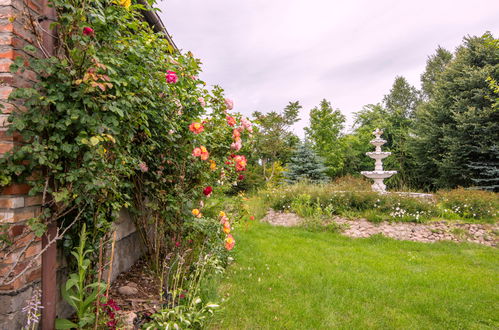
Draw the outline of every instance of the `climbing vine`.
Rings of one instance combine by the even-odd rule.
[[[58,19],[54,26],[57,47],[53,55],[42,57],[38,49],[30,46],[25,48],[26,56],[17,58],[11,68],[12,73],[34,73],[36,82],[32,87],[15,89],[10,101],[18,107],[9,118],[11,134],[20,134],[25,142],[0,158],[0,185],[27,183],[32,187],[30,194],[43,196],[41,215],[28,221],[39,237],[45,232],[47,224],[56,222],[61,230],[67,230],[63,243],[68,247],[77,245],[79,229],[85,224],[95,245],[98,237],[106,234],[121,209],[129,208],[148,247],[148,252],[158,258],[187,237],[198,235],[206,238],[203,213],[204,202],[211,194],[223,191],[225,185],[235,182],[247,166],[245,156],[238,154],[244,140],[251,132],[251,123],[232,111],[234,101],[226,99],[220,86],[208,90],[205,83],[198,78],[202,63],[190,53],[176,52],[162,33],[155,33],[142,17],[141,11],[146,10],[143,5],[105,0],[52,0]],[[227,225],[213,229],[221,239],[227,238],[227,249],[234,246]]]

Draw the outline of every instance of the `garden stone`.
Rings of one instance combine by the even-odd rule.
[[[119,288],[118,291],[121,295],[125,295],[127,296],[134,295],[138,293],[138,289],[136,287],[128,286],[123,286]]]

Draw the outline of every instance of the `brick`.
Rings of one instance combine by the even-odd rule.
[[[0,102],[0,113],[6,114],[10,114],[11,113],[15,110],[15,106],[13,104],[4,102]]]
[[[30,189],[30,186],[26,184],[13,184],[6,187],[2,190],[0,191],[0,195],[24,195],[28,193]]]
[[[11,265],[7,264],[2,264],[0,267],[0,276],[3,277],[8,273],[11,267]]]
[[[10,116],[7,114],[0,114],[0,128],[5,127],[7,127],[9,124],[8,117]]]
[[[27,80],[24,74],[16,73],[18,74],[4,73],[0,73],[0,85],[6,85],[6,86],[19,88],[20,87],[25,88],[30,87],[32,86],[32,82],[30,82],[28,78]]]
[[[0,53],[0,58],[14,59],[14,58],[18,56],[17,52],[14,51],[14,49],[9,49],[9,50],[1,52]]]
[[[0,208],[4,208],[11,209],[20,208],[25,206],[25,198],[23,197],[14,197],[4,196],[0,196]]]
[[[11,264],[15,263],[18,259],[23,258],[22,254],[22,249],[14,249],[16,250],[11,250],[3,253],[2,258],[3,265],[4,264]]]
[[[26,251],[24,255],[25,258],[29,258],[36,255],[37,254],[41,251],[41,242],[37,242],[30,246]]]
[[[40,212],[39,208],[33,207],[32,208],[24,209],[1,209],[0,212],[0,223],[13,223],[27,220],[34,217],[38,216]]]
[[[0,223],[11,223],[15,222],[14,217],[14,212],[12,211],[0,211]]]
[[[1,63],[0,64],[0,72],[10,72],[10,67],[12,63],[11,61],[5,61]]]
[[[40,280],[41,278],[41,267],[38,267],[38,268],[31,270],[33,271],[27,271],[29,272],[25,275],[26,277],[26,283],[29,283]]]
[[[0,87],[0,99],[5,100],[7,100],[12,92],[14,88],[10,86],[4,86]]]
[[[39,213],[36,209],[32,209],[22,210],[21,208],[21,211],[15,212],[14,219],[17,222],[30,219],[36,217]]]
[[[32,43],[28,42],[25,40],[15,36],[14,36],[11,38],[10,45],[16,49],[22,49],[27,45]]]
[[[15,79],[15,78],[14,74],[8,73],[0,73],[0,84],[5,85],[11,85],[14,83]]]
[[[14,238],[22,234],[27,227],[24,225],[14,225],[10,227],[10,235],[13,239]]]
[[[12,275],[16,275],[24,271],[27,267],[29,263],[29,261],[25,260],[26,261],[19,262],[14,268],[12,272]]]
[[[34,233],[30,233],[28,234],[23,236],[23,237],[15,239],[14,246],[17,247],[23,247],[30,243],[37,244],[41,240],[37,238]]]
[[[9,133],[5,130],[0,130],[0,141],[7,141],[22,142],[22,137],[20,133],[19,132]]]
[[[29,8],[39,13],[41,12],[41,8],[40,4],[36,1],[32,1],[28,0],[27,3]]]
[[[14,30],[14,26],[13,24],[9,22],[9,23],[0,24],[0,32],[13,32]]]
[[[41,205],[42,201],[42,196],[36,196],[32,197],[25,197],[24,202],[25,206],[36,206]]]
[[[11,34],[6,33],[2,33],[1,35],[0,33],[0,45],[11,45],[13,40],[12,40],[13,38]]]
[[[0,154],[2,154],[12,150],[14,146],[14,144],[10,142],[0,142]]]
[[[17,290],[25,286],[26,282],[25,277],[23,276],[21,276],[13,282],[13,283],[1,286],[0,287],[0,291],[10,291]]]

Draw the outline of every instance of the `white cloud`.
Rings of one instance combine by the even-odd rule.
[[[235,101],[237,110],[249,115],[256,110],[263,112],[282,109],[289,101],[299,100],[304,107],[297,129],[302,129],[308,123],[308,111],[324,98],[330,100],[335,108],[340,108],[351,124],[352,114],[366,104],[379,102],[388,91],[396,75],[403,75],[414,85],[419,86],[419,77],[424,69],[426,58],[440,45],[450,50],[458,46],[465,35],[480,35],[488,30],[498,35],[499,21],[496,14],[499,10],[499,0],[456,1],[446,0],[395,1],[383,0],[374,1],[288,0],[210,0],[169,0],[159,2],[160,15],[176,43],[181,49],[190,50],[204,62],[204,71],[201,77],[210,84],[220,84]]]

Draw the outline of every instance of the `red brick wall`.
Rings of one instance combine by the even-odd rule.
[[[0,286],[0,329],[19,329],[24,316],[21,310],[29,299],[34,286],[39,285],[41,273],[41,259],[32,260],[41,249],[41,243],[29,230],[26,225],[26,221],[38,214],[41,198],[28,196],[29,187],[21,184],[15,184],[8,187],[0,188],[0,223],[3,227],[3,231],[14,244],[6,252],[0,253],[0,279],[12,270],[11,275],[15,276],[24,270],[28,264],[32,263],[28,270],[21,276],[11,283]],[[24,0],[0,0],[0,103],[4,106],[0,111],[0,156],[13,148],[13,146],[22,142],[18,134],[10,135],[6,132],[8,124],[7,118],[14,108],[13,104],[8,102],[8,97],[14,88],[28,86],[33,83],[34,73],[27,71],[23,74],[17,73],[12,74],[9,69],[10,65],[17,56],[29,56],[22,50],[26,45],[31,44],[36,46],[36,38],[32,32],[28,13],[35,18],[44,13],[46,5],[40,1]]]

